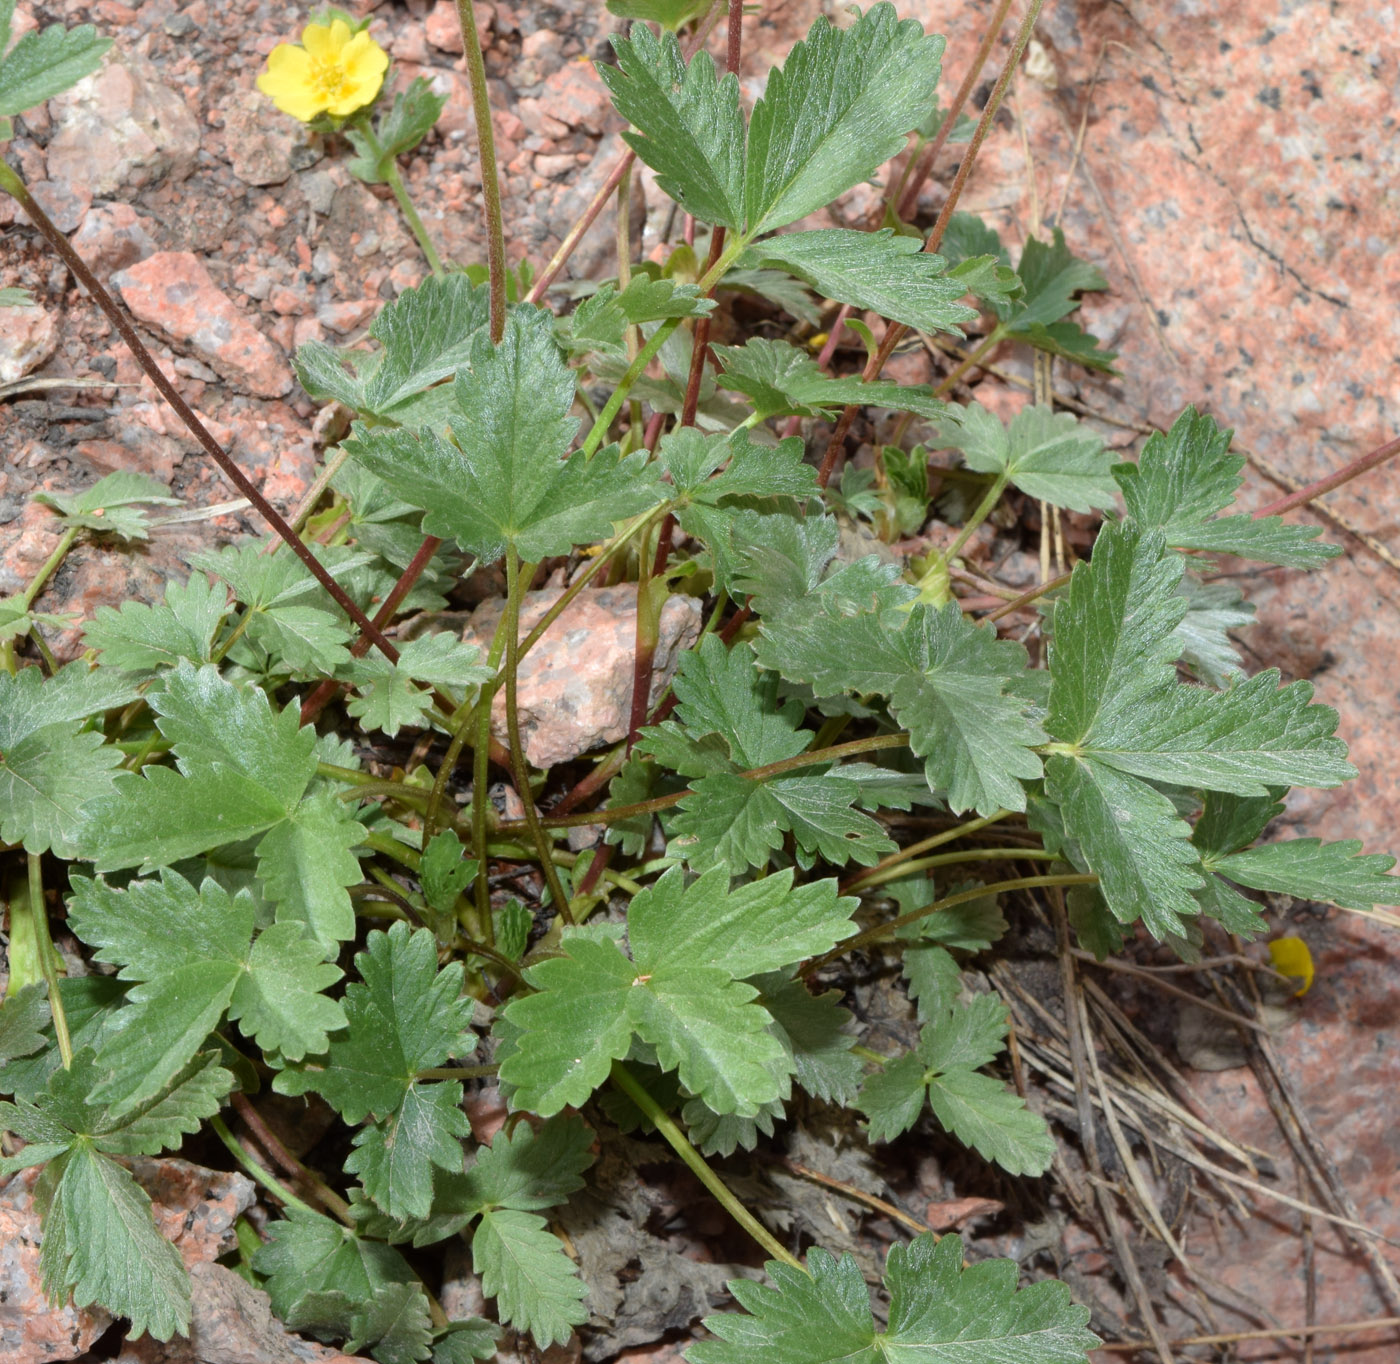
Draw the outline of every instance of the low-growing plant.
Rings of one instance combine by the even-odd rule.
[[[443,102],[419,79],[376,114],[387,59],[352,15],[331,10],[273,55],[259,85],[288,113],[349,142],[352,173],[393,190],[433,272],[378,313],[368,349],[302,345],[296,371],[306,392],[354,417],[298,518],[281,519],[178,398],[120,312],[7,166],[0,176],[273,531],[267,542],[206,549],[158,603],[103,607],[84,626],[85,655],[60,667],[34,601],[78,539],[141,540],[169,489],[133,473],[47,500],[63,530],[54,554],[24,592],[0,604],[0,826],[9,910],[9,990],[0,1012],[5,1175],[37,1166],[45,1289],[163,1339],[190,1329],[190,1284],[124,1158],[170,1151],[208,1130],[285,1210],[236,1257],[287,1326],[398,1361],[490,1358],[504,1324],[548,1346],[588,1321],[588,1289],[545,1215],[586,1184],[595,1121],[658,1133],[769,1256],[766,1281],[731,1284],[740,1311],[708,1317],[696,1364],[912,1359],[1068,1364],[1097,1343],[1062,1283],[1018,1285],[1013,1261],[965,1263],[961,1239],[924,1234],[889,1250],[878,1318],[855,1259],[785,1240],[729,1188],[705,1157],[752,1148],[788,1118],[797,1095],[860,1115],[872,1144],[928,1121],[1011,1176],[1043,1176],[1057,1149],[1047,1121],[994,1070],[1008,1039],[1007,1007],[962,972],[1006,931],[998,898],[1037,889],[1095,955],[1115,953],[1141,929],[1190,960],[1214,928],[1249,939],[1266,930],[1253,889],[1367,908],[1397,900],[1391,859],[1305,837],[1261,842],[1289,786],[1335,787],[1354,776],[1332,711],[1272,670],[1248,677],[1227,634],[1249,610],[1209,575],[1215,554],[1312,569],[1336,552],[1310,527],[1233,510],[1243,462],[1212,418],[1190,408],[1125,464],[1076,416],[1029,404],[1009,421],[939,390],[878,377],[905,330],[1014,343],[1101,370],[1115,358],[1073,319],[1078,295],[1106,283],[1060,236],[1027,241],[1014,267],[995,232],[955,204],[1040,8],[1033,3],[977,128],[935,99],[944,43],[881,2],[840,28],[819,19],[743,114],[737,77],[741,13],[730,10],[727,72],[700,49],[717,6],[609,1],[635,23],[602,71],[632,148],[585,218],[619,198],[619,274],[556,312],[541,306],[568,250],[538,274],[506,271],[484,72],[470,0],[458,0],[478,116],[490,250],[486,269],[440,260],[395,164],[431,131]],[[518,693],[521,660],[603,574],[637,584],[631,733],[572,787],[525,760]],[[1011,491],[1057,510],[1105,515],[1090,558],[978,619],[949,589],[967,541]],[[735,289],[815,319],[819,299],[886,320],[860,375],[832,375],[806,346],[767,335],[710,347],[708,321]],[[323,1100],[346,1134],[344,1172],[264,1169],[224,1124],[260,1090]],[[0,62],[0,117],[18,114],[93,70],[105,46],[92,29],[25,35]],[[956,452],[961,530],[921,563],[842,553],[842,519],[863,518],[886,545],[922,530],[939,495],[929,452]],[[503,569],[502,623],[486,650],[443,633],[396,634],[404,616],[438,610],[466,571]],[[879,1052],[844,1004],[854,972],[897,962],[918,1035],[908,1051]],[[634,154],[697,228],[660,266],[632,261],[626,207]],[[447,1320],[413,1249],[463,1236],[496,1319]],[[908,150],[880,230],[790,229]],[[955,130],[970,146],[931,233],[901,218],[914,164]],[[829,483],[858,408],[912,414],[923,437]],[[677,592],[704,605],[706,623],[665,687],[654,675],[662,607]],[[494,1075],[513,1116],[488,1144],[473,1139],[463,1095]],[[64,978],[49,931],[57,900],[100,971]],[[523,631],[522,599],[544,570],[570,570],[545,619]],[[1044,660],[996,628],[1023,608],[1040,610]],[[786,425],[841,417],[818,468]],[[508,898],[496,873],[533,867],[535,894]],[[603,842],[575,853],[562,839],[576,826],[603,826]],[[514,786],[518,816],[492,801],[498,767]],[[390,739],[420,735],[407,771]],[[14,0],[0,0],[1,52]]]

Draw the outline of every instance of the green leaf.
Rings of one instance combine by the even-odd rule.
[[[417,1278],[400,1253],[384,1243],[360,1238],[355,1232],[313,1212],[288,1207],[283,1218],[269,1224],[266,1243],[253,1253],[253,1269],[263,1277],[274,1313],[287,1324],[297,1320],[302,1327],[332,1329],[345,1336],[351,1329],[350,1317],[355,1308],[370,1301],[383,1286],[397,1284],[417,1285]]]
[[[797,320],[819,330],[822,318],[822,309],[815,295],[801,282],[784,271],[769,269],[756,269],[744,267],[728,270],[717,288],[721,291],[730,291],[765,299]]]
[[[745,431],[707,434],[689,426],[672,430],[662,437],[657,455],[661,466],[670,477],[674,490],[672,502],[681,518],[690,507],[720,508],[734,499],[743,499],[746,506],[754,499],[805,498],[817,494],[816,471],[804,462],[801,438],[787,438],[770,447],[753,444]]]
[[[494,1137],[489,1147],[480,1148],[475,1163],[465,1176],[465,1188],[470,1191],[464,1204],[475,1212],[491,1208],[509,1208],[533,1212],[560,1204],[584,1185],[582,1174],[593,1162],[593,1133],[576,1115],[550,1118],[537,1130],[527,1123],[519,1123],[512,1132],[502,1129]]]
[[[480,649],[445,632],[420,635],[402,644],[398,661],[392,664],[377,651],[350,662],[348,672],[358,691],[348,704],[348,710],[362,721],[364,727],[395,736],[402,727],[420,727],[433,706],[432,687],[445,687],[459,690],[491,679],[494,670],[480,663]]]
[[[869,1141],[888,1143],[912,1128],[923,1111],[927,1088],[924,1065],[917,1053],[912,1051],[890,1062],[865,1080],[855,1101],[855,1106],[867,1117]]]
[[[666,30],[674,32],[690,21],[705,14],[710,7],[709,0],[607,0],[607,8],[610,13],[623,18],[657,23]]]
[[[101,1050],[107,1038],[120,1030],[117,1020],[123,1018],[119,1006],[125,994],[125,987],[111,977],[94,975],[83,977],[64,977],[59,979],[59,988],[74,1053],[87,1049],[95,1053]],[[62,1064],[51,1021],[41,1030],[45,1046],[39,1053],[13,1057],[4,1065],[2,1089],[32,1103],[45,1090],[50,1078]]]
[[[84,1143],[51,1162],[42,1179],[48,1203],[39,1265],[45,1292],[55,1301],[71,1297],[75,1309],[97,1304],[115,1316],[127,1317],[132,1338],[148,1333],[158,1341],[188,1333],[190,1320],[190,1286],[180,1253],[156,1228],[149,1197],[126,1169]]]
[[[417,1283],[382,1284],[367,1302],[351,1315],[346,1348],[357,1353],[369,1346],[374,1357],[381,1364],[414,1364],[429,1357],[432,1334],[429,1305],[422,1285]]]
[[[463,1088],[460,1082],[411,1082],[391,1114],[362,1128],[353,1139],[354,1149],[345,1164],[347,1172],[358,1175],[367,1194],[384,1213],[396,1220],[426,1217],[432,1208],[432,1167],[460,1171],[462,1160],[462,1140],[471,1136],[470,1123],[461,1108]]]
[[[1107,290],[1108,282],[1099,268],[1076,257],[1066,246],[1063,231],[1056,226],[1051,245],[1033,237],[1028,239],[1017,267],[1025,292],[1008,321],[1007,328],[1013,334],[1029,331],[1035,324],[1048,326],[1061,320],[1078,306],[1075,296],[1081,292]]]
[[[468,1364],[475,1359],[488,1360],[494,1357],[498,1348],[498,1326],[478,1316],[451,1322],[434,1337],[431,1364]]]
[[[0,62],[0,117],[19,114],[65,91],[98,68],[112,40],[100,36],[92,25],[85,24],[70,30],[54,25],[24,34]],[[8,39],[10,6],[6,11],[5,32],[0,37],[0,51]]]
[[[477,874],[480,865],[476,860],[464,858],[461,840],[450,830],[442,830],[429,841],[423,851],[419,867],[419,876],[424,896],[431,908],[440,913],[450,913],[458,897]]]
[[[717,1113],[749,1116],[786,1092],[788,1064],[783,1045],[769,1030],[771,1018],[742,977],[777,969],[825,949],[849,934],[853,900],[837,898],[833,880],[793,889],[790,870],[727,891],[728,873],[717,868],[686,888],[680,869],[674,868],[632,900],[627,921],[633,962],[614,943],[566,933],[563,955],[540,963],[526,974],[539,993],[510,1002],[504,1018],[523,1031],[502,1066],[502,1080],[516,1088],[515,1103],[545,1116],[582,1103],[627,1053],[634,1033],[655,1047],[663,1068],[679,1070],[682,1083]]]
[[[1089,1311],[1071,1302],[1066,1285],[1049,1279],[1017,1292],[1018,1266],[1012,1260],[990,1260],[963,1268],[963,1244],[956,1234],[937,1240],[927,1232],[907,1245],[890,1248],[884,1281],[891,1297],[887,1328],[881,1331],[872,1314],[868,1289],[854,1256],[835,1258],[818,1247],[808,1252],[806,1273],[772,1260],[765,1265],[772,1287],[749,1280],[731,1280],[730,1291],[748,1315],[727,1314],[705,1318],[704,1326],[718,1338],[692,1346],[687,1357],[695,1364],[826,1364],[886,1364],[895,1360],[933,1364],[1083,1364],[1099,1339],[1086,1329]]]
[[[96,618],[85,626],[84,637],[86,645],[99,651],[103,665],[137,671],[176,666],[182,658],[197,664],[212,662],[212,644],[220,625],[230,609],[226,590],[198,572],[182,583],[174,579],[167,581],[163,603],[153,606],[129,599],[118,608],[98,606]]]
[[[873,312],[924,332],[944,332],[960,336],[964,325],[976,320],[977,312],[960,302],[972,283],[949,273],[945,257],[923,251],[919,238],[897,235],[887,228],[874,232],[830,228],[795,232],[766,239],[747,250],[741,261],[764,266],[780,266],[811,286],[821,296]]]
[[[763,1005],[772,1016],[775,1031],[791,1052],[798,1084],[812,1096],[829,1103],[850,1104],[861,1081],[862,1062],[851,1050],[857,1039],[846,1027],[853,1015],[840,1005],[841,992],[834,989],[813,997],[802,982],[780,973],[772,973],[755,980]]]
[[[916,1010],[920,1021],[927,1022],[955,1005],[961,986],[961,972],[956,961],[945,948],[931,944],[920,944],[907,946],[902,955],[901,968],[907,984],[910,999],[916,1001]]]
[[[123,759],[119,749],[104,745],[101,733],[82,730],[83,720],[106,700],[116,705],[136,694],[131,687],[104,698],[85,680],[86,666],[74,663],[51,679],[43,679],[41,668],[22,668],[13,675],[0,670],[0,839],[36,854],[51,850],[65,859],[77,856],[87,807],[114,787],[114,770]]]
[[[32,499],[58,511],[65,528],[86,528],[101,533],[114,534],[129,540],[144,540],[149,536],[145,513],[135,510],[138,505],[180,505],[180,499],[169,496],[168,486],[149,476],[132,472],[117,472],[105,476],[89,488],[74,494],[35,492]],[[6,66],[0,66],[0,101],[3,101],[3,83]]]
[[[1225,688],[1244,673],[1241,658],[1227,632],[1254,623],[1254,605],[1246,601],[1238,586],[1231,582],[1204,582],[1188,572],[1183,578],[1182,589],[1188,603],[1188,611],[1174,632],[1181,662],[1192,670],[1199,680],[1216,688]]]
[[[470,999],[462,997],[462,966],[455,962],[438,971],[435,938],[426,928],[412,931],[400,921],[387,932],[372,931],[354,960],[361,979],[347,987],[344,1000],[348,1028],[331,1039],[325,1061],[308,1062],[279,1072],[273,1087],[284,1094],[319,1093],[352,1125],[370,1116],[386,1118],[397,1110],[422,1070],[440,1066],[449,1058],[470,1054],[476,1042],[469,1028],[473,1008]]]
[[[834,603],[819,597],[764,619],[757,651],[760,662],[790,681],[808,682],[819,697],[849,692],[875,692],[888,697],[893,718],[910,731],[912,752],[923,758],[930,787],[947,793],[948,804],[956,811],[971,807],[986,815],[998,808],[1025,809],[1023,781],[1040,776],[1041,762],[1031,749],[1044,738],[1039,726],[1027,715],[1028,701],[1014,690],[1028,667],[1023,648],[967,621],[955,602],[938,611],[921,604],[897,619],[875,611],[853,616],[832,610]]]
[[[32,294],[26,289],[18,286],[5,286],[0,288],[0,307],[32,307],[36,305]],[[8,140],[9,133],[0,132],[0,136]]]
[[[996,894],[962,902],[896,929],[896,938],[939,944],[945,947],[970,952],[978,952],[989,948],[1006,933],[1008,924],[1001,912]],[[883,891],[895,900],[901,916],[933,903],[941,896],[932,879],[920,873],[886,884]],[[970,881],[949,886],[942,894],[948,895],[974,888],[978,883]]]
[[[655,169],[660,188],[699,220],[737,230],[743,227],[745,131],[736,76],[717,77],[712,59],[703,50],[686,66],[674,34],[668,33],[658,40],[643,23],[634,24],[628,38],[612,37],[619,65],[597,67],[618,111],[635,129],[623,136],[643,162]]]
[[[587,461],[581,453],[562,459],[578,423],[571,415],[575,384],[553,341],[550,314],[523,305],[510,312],[502,345],[493,348],[483,335],[475,336],[470,370],[458,374],[452,423],[458,444],[452,445],[426,428],[418,433],[357,425],[346,446],[357,459],[425,512],[424,532],[452,538],[488,563],[501,557],[510,543],[525,561],[537,561],[606,535],[613,523],[641,511],[661,499],[655,473],[645,468],[645,451],[622,460],[615,451],[604,451]]]
[[[1229,451],[1233,431],[1220,429],[1212,418],[1187,406],[1167,434],[1155,433],[1147,439],[1137,464],[1118,464],[1113,471],[1122,491],[1130,519],[1144,529],[1159,529],[1170,547],[1230,554],[1289,567],[1310,568],[1341,553],[1341,547],[1318,541],[1321,527],[1286,523],[1281,517],[1216,516],[1233,503],[1246,457]]]
[[[854,185],[871,177],[883,163],[905,148],[905,136],[923,117],[940,75],[944,38],[925,34],[918,20],[898,21],[893,5],[882,3],[872,7],[847,29],[837,29],[821,17],[772,73],[751,117],[744,185],[744,213],[748,235],[755,236],[791,223],[825,206]]]
[[[721,387],[742,392],[749,398],[760,418],[796,414],[810,416],[828,415],[848,404],[883,406],[931,418],[942,416],[948,409],[929,386],[902,385],[887,381],[863,382],[859,377],[835,378],[826,375],[811,356],[788,343],[755,338],[742,347],[716,347],[722,373],[718,381]]]
[[[1112,474],[1112,456],[1105,451],[1102,438],[1070,414],[1038,406],[1023,407],[1007,425],[980,404],[973,403],[966,407],[952,405],[948,419],[940,423],[938,440],[944,445],[961,450],[968,468],[1004,477],[1028,496],[1082,513],[1114,508],[1116,487]]]
[[[672,822],[675,850],[697,871],[723,865],[734,873],[766,865],[787,832],[795,837],[804,866],[819,856],[838,865],[853,859],[870,866],[894,846],[874,820],[852,808],[861,788],[820,767],[801,773],[755,780],[740,775],[745,770],[793,757],[808,746],[812,735],[798,728],[805,710],[800,702],[776,703],[777,677],[754,669],[752,651],[744,643],[729,649],[711,635],[683,657],[674,685],[679,719],[643,731],[637,748],[685,775],[697,778]]]
[[[1302,899],[1338,904],[1346,908],[1365,909],[1400,904],[1400,877],[1387,875],[1396,858],[1382,854],[1361,855],[1361,842],[1353,839],[1329,843],[1307,838],[1279,841],[1223,855],[1203,854],[1206,870],[1252,889],[1290,895]]]
[[[330,612],[314,606],[291,605],[252,611],[245,638],[269,655],[269,670],[314,674],[332,673],[350,661],[351,655],[346,646],[351,640],[351,631]]]
[[[501,1321],[531,1334],[540,1348],[567,1342],[574,1328],[589,1319],[585,1301],[588,1291],[560,1241],[548,1231],[543,1217],[511,1208],[484,1212],[472,1238],[473,1267],[487,1296],[495,1297]]]
[[[1028,1109],[1021,1098],[995,1078],[970,1070],[952,1070],[929,1083],[929,1105],[941,1126],[965,1144],[1012,1175],[1041,1175],[1049,1168],[1055,1152],[1055,1141],[1042,1118]]]
[[[358,154],[345,164],[351,174],[368,183],[382,183],[389,179],[392,163],[399,157],[414,149],[433,128],[447,102],[447,96],[435,94],[429,80],[419,75],[406,89],[396,93],[391,108],[377,117],[373,142],[351,122],[342,129]]]
[[[652,279],[638,272],[620,292],[614,284],[608,283],[582,302],[568,319],[564,334],[565,344],[571,355],[597,354],[624,365],[627,361],[625,338],[627,326],[666,319],[706,316],[714,309],[714,299],[702,296],[696,284],[679,284],[669,279]]]
[[[395,418],[395,412],[417,395],[471,363],[474,348],[488,321],[489,291],[460,273],[429,277],[384,307],[371,325],[370,334],[383,347],[377,356],[367,357],[361,352],[347,353],[360,369],[353,377],[342,366],[339,352],[317,341],[299,347],[295,361],[299,379],[313,397],[335,399],[360,412]]]
[[[43,1049],[47,1043],[44,1031],[51,1018],[44,982],[36,982],[17,989],[9,988],[0,1007],[0,1067],[7,1066],[12,1060],[30,1055]],[[5,1081],[8,1090],[8,1076]]]

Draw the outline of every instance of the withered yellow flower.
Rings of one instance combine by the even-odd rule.
[[[265,71],[258,76],[256,86],[285,113],[301,121],[310,122],[323,113],[342,119],[372,102],[380,90],[388,64],[388,55],[364,30],[355,34],[343,19],[335,19],[328,25],[310,24],[302,32],[302,45],[280,43],[269,55]]]

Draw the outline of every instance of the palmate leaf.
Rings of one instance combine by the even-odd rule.
[[[868,1289],[854,1256],[835,1258],[818,1247],[808,1252],[807,1272],[770,1260],[765,1267],[772,1286],[748,1280],[731,1280],[729,1289],[746,1313],[707,1317],[703,1325],[717,1338],[692,1346],[686,1357],[695,1364],[831,1364],[884,1364],[896,1360],[935,1364],[1083,1364],[1099,1339],[1087,1330],[1089,1310],[1074,1304],[1064,1283],[1044,1281],[1017,1292],[1018,1267],[1013,1260],[989,1260],[963,1269],[963,1244],[957,1235],[936,1238],[926,1232],[908,1245],[890,1249],[884,1282],[891,1298],[888,1323],[882,1331],[872,1314]]]
[[[438,686],[461,690],[488,680],[494,671],[480,662],[480,648],[443,632],[418,636],[401,644],[399,659],[393,664],[377,651],[350,662],[348,671],[358,690],[346,708],[368,728],[380,730],[392,737],[405,727],[421,725],[434,704],[431,689]]]
[[[962,326],[976,320],[976,312],[959,301],[982,278],[965,278],[950,272],[945,257],[923,251],[919,238],[897,235],[887,228],[874,233],[845,229],[817,229],[777,235],[752,246],[740,260],[762,266],[781,266],[824,297],[878,314],[922,331],[962,335]]]
[[[114,770],[123,759],[119,749],[104,745],[101,733],[82,730],[85,719],[108,708],[126,703],[138,694],[131,680],[105,672],[91,673],[85,665],[74,662],[50,679],[44,679],[40,668],[23,668],[13,675],[0,670],[0,839],[37,854],[50,850],[67,859],[77,855],[86,806],[113,788]]]
[[[827,765],[799,773],[756,780],[740,775],[746,770],[793,757],[808,747],[812,734],[798,728],[805,710],[800,702],[776,703],[777,676],[758,672],[747,644],[727,649],[712,635],[683,657],[674,685],[678,719],[642,732],[637,748],[696,781],[670,825],[676,836],[671,847],[697,871],[723,865],[734,873],[766,865],[786,834],[793,834],[804,866],[819,856],[839,866],[852,859],[869,866],[894,847],[877,822],[853,807],[862,793],[857,783],[844,780]]]
[[[832,609],[830,585],[801,603],[765,617],[757,650],[759,661],[790,681],[807,682],[820,697],[847,692],[876,692],[889,698],[891,713],[910,732],[912,752],[923,758],[930,787],[945,794],[951,808],[989,814],[997,808],[1024,809],[1025,796],[1021,781],[1040,776],[1041,762],[1032,749],[1045,736],[1029,715],[1026,696],[1015,691],[1028,667],[1024,649],[968,621],[954,602],[940,611],[918,604],[908,614],[869,612],[855,616]]]
[[[786,972],[773,972],[755,979],[763,1005],[772,1016],[775,1030],[792,1054],[795,1080],[808,1093],[828,1103],[848,1104],[857,1092],[862,1072],[862,1062],[851,1050],[857,1039],[847,1028],[852,1016],[840,1003],[841,992],[834,989],[813,997],[803,983]]]
[[[149,476],[132,472],[120,471],[105,476],[89,488],[77,493],[35,492],[33,499],[58,511],[64,525],[69,528],[82,528],[101,533],[114,534],[130,540],[143,540],[149,536],[146,515],[135,508],[144,505],[180,505],[180,499],[169,496],[169,486]],[[0,86],[3,82],[5,68],[0,65]]]
[[[269,1224],[267,1242],[254,1252],[253,1267],[264,1279],[274,1312],[283,1321],[350,1334],[352,1314],[385,1286],[396,1284],[418,1285],[415,1274],[397,1250],[379,1241],[365,1239],[330,1219],[310,1211],[288,1208],[283,1218]]]
[[[1190,669],[1200,681],[1214,687],[1223,688],[1244,674],[1242,660],[1227,631],[1253,624],[1255,613],[1253,604],[1245,600],[1239,587],[1231,582],[1204,582],[1188,572],[1183,578],[1182,591],[1188,601],[1188,609],[1175,633],[1181,663]]]
[[[379,1364],[415,1364],[429,1357],[432,1333],[430,1309],[422,1284],[416,1283],[393,1283],[380,1286],[369,1299],[351,1315],[346,1349],[358,1353],[368,1346]]]
[[[198,665],[212,661],[212,645],[217,630],[230,609],[227,591],[201,573],[194,573],[184,584],[173,578],[167,582],[163,602],[153,606],[129,599],[118,608],[99,606],[94,620],[85,625],[84,638],[86,645],[99,651],[103,665],[137,672],[176,665],[183,657]]]
[[[666,319],[706,316],[714,309],[715,300],[701,295],[697,285],[677,283],[669,279],[652,279],[638,272],[621,291],[610,282],[581,302],[562,329],[566,348],[573,355],[596,353],[616,362],[626,363],[625,337],[627,326]]]
[[[19,114],[63,92],[97,69],[112,40],[98,35],[93,25],[87,24],[68,30],[57,24],[23,34],[8,53],[3,52],[9,39],[14,0],[0,0],[0,85],[0,117]]]
[[[969,469],[1002,476],[1028,496],[1082,513],[1114,508],[1117,488],[1112,475],[1112,456],[1105,451],[1102,438],[1070,414],[1038,406],[1023,407],[1006,425],[978,402],[967,406],[951,405],[948,418],[939,424],[938,442],[961,451]]]
[[[621,460],[615,450],[602,451],[590,461],[579,454],[563,459],[578,422],[569,415],[576,383],[554,344],[550,314],[522,304],[510,313],[501,346],[494,348],[483,334],[475,337],[469,370],[459,372],[454,392],[453,445],[426,428],[418,433],[358,425],[346,447],[356,459],[424,511],[424,531],[452,539],[487,563],[500,558],[510,543],[525,561],[534,561],[568,551],[573,545],[606,535],[611,525],[661,500],[656,471],[647,469],[645,451]]]
[[[1246,457],[1229,450],[1233,432],[1219,427],[1212,418],[1187,406],[1167,433],[1153,433],[1145,444],[1137,464],[1118,464],[1113,471],[1123,493],[1129,519],[1142,528],[1160,530],[1170,547],[1231,554],[1290,567],[1309,568],[1341,553],[1341,547],[1318,541],[1321,527],[1286,523],[1281,517],[1218,516],[1233,503]]]
[[[161,1341],[189,1330],[189,1284],[179,1252],[155,1229],[149,1197],[110,1155],[152,1154],[175,1146],[217,1112],[234,1079],[210,1053],[194,1060],[160,1093],[124,1116],[90,1098],[98,1074],[90,1048],[76,1053],[71,1069],[56,1069],[34,1102],[0,1103],[0,1125],[28,1142],[19,1156],[0,1160],[0,1178],[31,1165],[48,1162],[36,1188],[36,1200],[43,1213],[44,1240],[39,1263],[45,1292],[57,1301],[71,1293],[76,1308],[98,1303],[114,1315],[130,1318],[133,1337],[148,1332]]]
[[[403,406],[424,390],[450,376],[469,363],[477,335],[487,327],[490,291],[459,272],[431,277],[384,307],[370,326],[370,335],[381,344],[381,351],[371,357],[360,351],[343,352],[317,341],[299,346],[295,363],[299,380],[312,397],[338,401],[358,412],[396,419]],[[343,362],[348,359],[357,368],[352,374]]]
[[[471,1136],[470,1123],[461,1108],[463,1088],[460,1082],[423,1083],[414,1081],[407,1088],[393,1114],[362,1127],[353,1140],[354,1149],[344,1165],[347,1172],[358,1176],[367,1194],[384,1213],[396,1220],[426,1216],[432,1209],[432,1167],[450,1170],[461,1168],[462,1140]]]
[[[931,418],[943,416],[948,407],[934,396],[928,385],[905,385],[884,381],[863,382],[859,377],[834,378],[825,374],[811,356],[789,344],[755,337],[741,347],[716,347],[721,372],[719,386],[744,393],[761,418],[794,414],[812,416],[831,414],[847,404],[882,406]]]
[[[324,961],[321,950],[293,924],[273,925],[254,939],[255,905],[248,893],[233,896],[209,879],[198,890],[181,876],[165,871],[158,881],[137,881],[120,891],[99,880],[74,879],[68,920],[80,938],[94,948],[95,959],[120,966],[119,979],[142,982],[128,993],[126,1026],[99,1051],[97,1069],[108,1072],[92,1092],[121,1113],[150,1098],[187,1064],[226,1011],[261,1048],[294,1059],[327,1046],[327,1032],[346,1026],[341,1006],[320,993],[341,978],[340,968]]]
[[[118,778],[112,791],[87,805],[78,843],[99,872],[137,866],[146,872],[242,839],[258,838],[259,873],[277,904],[278,921],[301,923],[327,950],[354,933],[354,916],[345,887],[359,879],[358,862],[348,849],[363,839],[363,831],[344,804],[313,784],[317,763],[314,732],[301,726],[297,704],[274,713],[262,690],[235,688],[211,666],[196,669],[184,661],[166,676],[164,688],[149,698],[162,733],[173,743],[178,770],[153,766]]]
[[[565,935],[563,956],[541,962],[526,974],[539,993],[512,1001],[503,1014],[511,1026],[522,1030],[501,1068],[502,1079],[516,1089],[515,1103],[545,1116],[582,1103],[630,1048],[634,1034],[655,1047],[664,1069],[678,1069],[682,1083],[716,1113],[753,1117],[762,1106],[786,1095],[790,1062],[783,1046],[769,1029],[770,1016],[741,978],[780,968],[826,949],[849,934],[854,900],[837,897],[830,879],[793,889],[790,869],[727,892],[728,872],[717,868],[687,887],[677,867],[632,900],[627,918],[632,961],[614,944],[576,932]]]
[[[904,148],[906,135],[923,117],[940,75],[944,38],[925,34],[917,20],[898,20],[893,4],[877,3],[846,29],[837,29],[820,17],[779,68],[773,71],[751,117],[744,182],[745,226],[750,237],[773,231],[825,206],[855,184],[872,176],[879,166]]]
[[[1183,569],[1180,558],[1165,549],[1162,535],[1124,524],[1104,528],[1091,564],[1077,565],[1068,596],[1056,610],[1047,729],[1055,739],[1046,768],[1047,794],[1060,807],[1066,833],[1077,841],[1090,868],[1099,874],[1107,906],[1123,924],[1141,918],[1158,937],[1182,936],[1199,907],[1193,894],[1206,883],[1198,854],[1173,804],[1149,780],[1251,796],[1265,795],[1273,784],[1337,785],[1352,774],[1341,743],[1330,737],[1337,717],[1329,708],[1310,705],[1311,689],[1305,682],[1278,689],[1276,673],[1265,673],[1218,694],[1175,680],[1176,632],[1187,606],[1178,590]]]
[[[452,1057],[470,1054],[476,1043],[470,1030],[471,1002],[461,996],[462,966],[455,962],[439,971],[434,936],[427,929],[412,931],[401,921],[387,932],[373,931],[354,960],[361,980],[348,985],[343,1001],[348,1027],[331,1040],[325,1059],[315,1059],[281,1071],[273,1083],[278,1092],[298,1095],[312,1090],[322,1095],[348,1123],[357,1124],[371,1114],[384,1119],[397,1110],[422,1070],[439,1066]]]

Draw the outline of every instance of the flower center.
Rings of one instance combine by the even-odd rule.
[[[343,66],[334,60],[312,59],[310,70],[310,82],[314,89],[327,101],[338,99],[348,93],[349,78]]]

